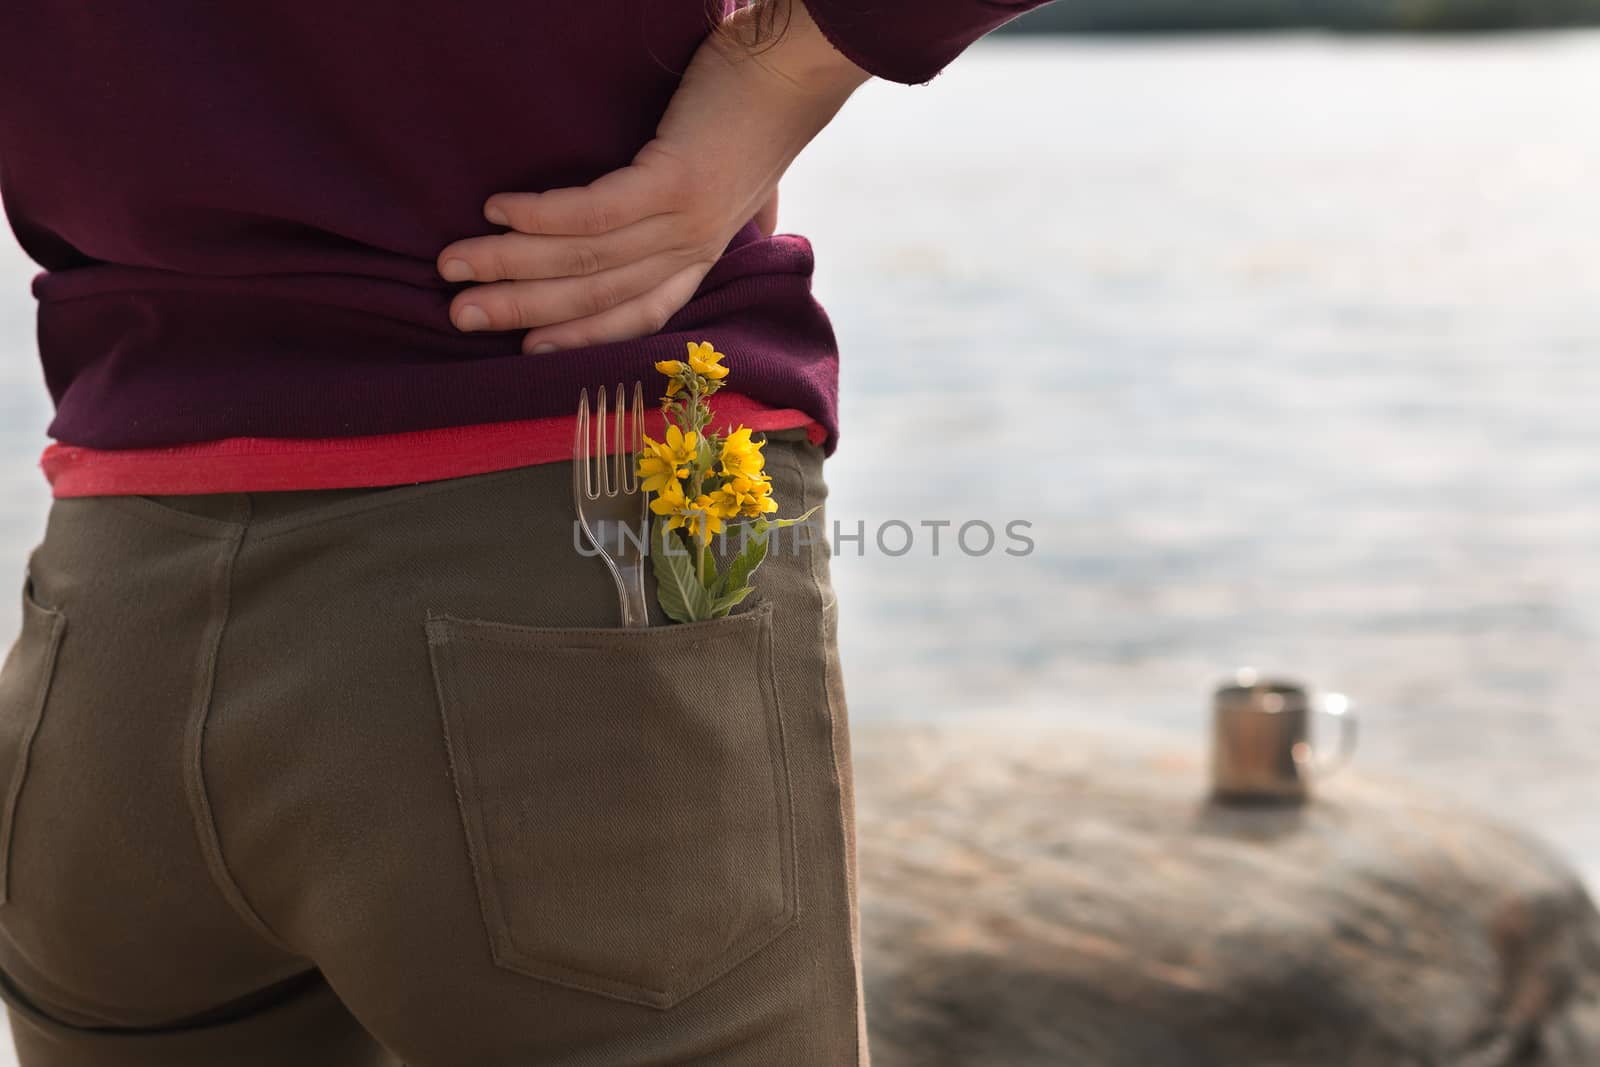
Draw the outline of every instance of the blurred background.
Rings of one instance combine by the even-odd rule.
[[[818,251],[817,291],[842,340],[844,437],[831,467],[830,519],[869,535],[835,561],[851,712],[857,721],[958,716],[1040,716],[1202,737],[1210,685],[1245,663],[1351,694],[1365,721],[1361,765],[1400,771],[1523,823],[1556,843],[1600,886],[1600,819],[1590,806],[1600,747],[1600,263],[1587,242],[1600,231],[1599,33],[1325,34],[1314,29],[1473,29],[1600,17],[1600,2],[1273,0],[1085,0],[1039,11],[1016,30],[1299,27],[1275,34],[1097,35],[1009,32],[983,42],[927,88],[869,84],[798,164],[784,187],[780,230],[808,235]],[[7,236],[0,246],[0,572],[16,579],[43,526],[48,491],[35,466],[50,410],[33,351],[30,266]],[[1031,522],[1032,554],[966,557],[944,530],[937,558],[923,521]],[[918,529],[912,551],[891,559],[872,544],[878,524],[896,518]],[[15,633],[15,610],[0,611],[0,641]]]
[[[1169,32],[1242,30],[1325,29],[1353,32],[1458,32],[1600,25],[1600,0],[1207,0],[1069,0],[1031,14],[1009,29],[1022,32]]]
[[[1037,549],[1030,557],[932,555],[925,540],[901,559],[848,551],[835,561],[852,715],[863,717],[1022,713],[1175,731],[1200,743],[1209,686],[1242,663],[1350,693],[1365,721],[1359,764],[1436,784],[1554,839],[1600,885],[1600,819],[1590,803],[1600,751],[1600,263],[1582,235],[1600,233],[1599,34],[1580,33],[1427,37],[1217,36],[1100,39],[993,37],[924,90],[871,84],[800,163],[784,192],[783,226],[810,235],[819,251],[818,290],[844,345],[844,437],[831,469],[833,520],[1031,520]],[[1069,22],[1095,5],[1057,5]]]

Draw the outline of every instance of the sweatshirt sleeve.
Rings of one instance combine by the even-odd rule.
[[[971,44],[999,26],[1050,0],[804,0],[814,21],[836,49],[871,75],[903,84],[918,84],[930,81]]]

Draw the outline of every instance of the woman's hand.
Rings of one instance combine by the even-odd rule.
[[[484,217],[510,232],[460,241],[447,246],[438,256],[438,271],[446,280],[479,282],[455,297],[450,313],[457,328],[470,331],[527,329],[522,351],[536,353],[626,340],[656,333],[691,298],[734,234],[752,217],[768,235],[776,228],[777,182],[801,150],[815,137],[868,75],[832,48],[811,20],[801,0],[784,0],[776,13],[778,26],[789,25],[776,44],[751,44],[751,13],[741,11],[708,37],[696,53],[653,138],[627,166],[584,186],[538,193],[499,193],[485,201]]]

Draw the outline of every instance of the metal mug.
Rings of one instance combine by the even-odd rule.
[[[1346,765],[1354,752],[1357,724],[1346,698],[1336,693],[1313,695],[1304,685],[1281,679],[1260,679],[1253,670],[1243,669],[1230,684],[1220,686],[1213,697],[1212,790],[1217,799],[1299,802],[1309,799],[1313,785]],[[1339,721],[1340,742],[1332,757],[1324,757],[1313,745],[1312,719],[1318,711]]]

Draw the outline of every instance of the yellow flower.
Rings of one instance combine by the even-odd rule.
[[[727,368],[720,365],[720,361],[725,358],[724,354],[717,352],[711,342],[695,343],[691,341],[688,345],[688,361],[691,368],[695,373],[707,379],[716,380],[726,377],[729,372]]]
[[[744,505],[744,501],[739,492],[730,484],[723,484],[707,496],[710,511],[720,517],[726,519],[739,516]]]
[[[637,461],[636,472],[642,480],[642,489],[650,492],[659,491],[668,483],[688,476],[688,466],[697,455],[699,444],[697,435],[692,432],[686,434],[676,425],[668,425],[664,442],[658,442],[647,436],[643,436],[644,448]]]
[[[670,379],[667,385],[666,396],[670,398],[676,396],[683,388],[682,377],[687,365],[680,360],[663,360],[656,363],[655,368]]]
[[[764,477],[753,483],[751,491],[745,494],[742,514],[747,517],[756,517],[778,511],[778,504],[771,494],[772,485],[769,479]]]
[[[710,342],[689,342],[686,360],[661,360],[654,367],[669,379],[666,391],[668,400],[681,394],[689,398],[679,404],[663,403],[670,421],[663,442],[646,438],[636,466],[644,490],[655,494],[649,507],[671,530],[683,530],[697,539],[722,533],[727,520],[766,514],[778,509],[771,497],[771,482],[764,472],[763,443],[752,441],[750,429],[741,426],[722,441],[714,461],[720,461],[720,472],[700,460],[707,441],[672,421],[675,415],[688,425],[704,425],[711,414],[704,398],[718,389],[730,370],[721,363],[726,357]],[[706,490],[689,499],[686,485],[702,486]]]
[[[649,505],[651,510],[659,516],[668,517],[668,527],[677,530],[683,523],[679,514],[685,504],[685,494],[681,482],[673,479],[666,482],[657,490]]]
[[[722,508],[708,494],[702,494],[694,500],[683,505],[674,519],[668,521],[671,527],[685,526],[691,538],[699,538],[701,534],[701,521],[705,523],[707,536],[714,536],[722,532],[725,517],[722,513]]]
[[[749,478],[760,478],[764,469],[764,456],[761,450],[766,442],[751,442],[751,429],[741,426],[724,440],[720,456],[723,475],[739,475]]]
[[[650,509],[656,514],[666,518],[668,529],[686,528],[691,537],[700,537],[702,518],[711,537],[723,531],[724,519],[734,516],[738,511],[728,511],[728,502],[709,494],[702,494],[691,501],[687,499],[681,482],[673,480],[666,483],[651,500]]]
[[[778,505],[771,495],[771,481],[767,476],[761,475],[753,478],[740,475],[733,475],[725,480],[713,495],[723,502],[729,518],[740,516],[754,518],[777,510]]]

